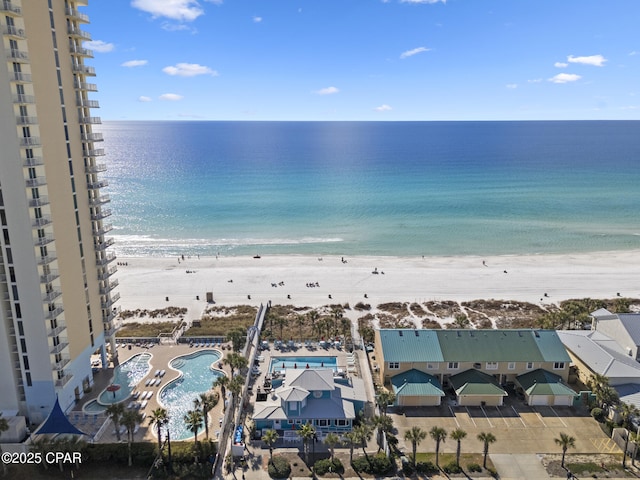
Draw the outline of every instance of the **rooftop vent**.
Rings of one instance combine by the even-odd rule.
[[[416,328],[416,330],[414,330],[416,338],[417,337],[419,337],[419,332]]]
[[[400,337],[401,336],[402,337],[403,336],[403,332],[404,331],[400,330],[398,332]]]

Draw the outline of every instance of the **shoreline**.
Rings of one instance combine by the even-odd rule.
[[[374,306],[388,302],[421,302],[435,300],[466,301],[480,299],[513,300],[541,304],[557,303],[570,298],[585,298],[640,297],[640,250],[561,254],[470,256],[363,256],[261,255],[260,259],[249,256],[187,257],[178,261],[178,257],[117,257],[118,271],[115,275],[119,282],[122,309],[155,309],[172,306],[189,308],[188,318],[197,318],[207,305],[206,292],[212,292],[215,304],[228,306],[245,304],[256,305],[267,302],[314,307],[335,303],[354,305],[360,301]]]

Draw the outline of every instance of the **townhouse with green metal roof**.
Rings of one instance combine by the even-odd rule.
[[[380,383],[396,393],[396,404],[400,406],[418,406],[439,405],[445,393],[451,394],[459,405],[501,405],[507,393],[505,386],[517,388],[530,400],[524,386],[530,389],[534,381],[538,395],[534,397],[537,404],[561,405],[572,405],[574,396],[566,385],[569,372],[570,358],[556,331],[527,329],[507,330],[476,330],[380,329],[375,332],[374,362]],[[522,382],[518,382],[518,377],[538,370],[549,373],[521,378]],[[540,388],[539,383],[550,383],[549,388]]]

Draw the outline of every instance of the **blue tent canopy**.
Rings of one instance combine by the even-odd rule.
[[[60,407],[58,398],[57,397],[55,403],[47,418],[34,433],[35,435],[46,434],[51,434],[55,435],[62,434],[87,435],[75,427],[69,420]]]

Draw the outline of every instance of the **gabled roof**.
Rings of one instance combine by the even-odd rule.
[[[633,341],[635,345],[640,345],[640,314],[616,314],[625,329]]]
[[[384,361],[389,362],[409,362],[418,360],[424,362],[440,362],[444,361],[438,340],[435,330],[428,330],[422,329],[418,330],[406,329],[380,329],[379,332],[382,348],[384,355]]]
[[[449,377],[449,381],[454,388],[458,396],[472,395],[485,396],[507,396],[507,392],[500,387],[496,379],[492,376],[474,369],[470,369],[460,373]]]
[[[62,410],[60,406],[57,396],[55,403],[47,418],[34,433],[34,435],[46,434],[50,434],[54,435],[61,434],[86,435],[72,424]]]
[[[289,387],[298,387],[306,390],[310,392],[315,391],[321,391],[334,390],[335,388],[332,369],[287,369],[285,376],[285,384]]]
[[[255,409],[252,416],[253,420],[286,420],[287,417],[280,403],[276,404],[269,402],[256,402]]]
[[[640,384],[622,384],[614,387],[618,394],[621,401],[627,404],[640,405]]]
[[[562,382],[562,378],[560,376],[543,369],[537,369],[518,376],[517,375],[516,380],[528,395],[568,395],[577,396],[576,392]]]
[[[631,378],[636,377],[640,380],[640,364],[621,350],[616,341],[598,331],[572,330],[568,331],[558,331],[559,337],[565,346],[569,350],[594,372],[608,377],[613,380],[617,378]]]
[[[610,312],[606,309],[602,308],[590,313],[590,315],[598,319],[615,319],[616,315]]]
[[[554,330],[532,330],[528,329],[518,330],[505,329],[495,330],[470,330],[436,330],[444,361],[473,362],[484,362],[489,361],[504,362],[515,361],[538,362],[551,362],[562,361],[569,362],[570,358]]]
[[[395,375],[391,380],[395,396],[444,396],[445,394],[440,383],[436,377],[425,373],[415,369]]]
[[[293,386],[294,387],[286,387],[278,391],[278,393],[282,400],[287,401],[300,401],[304,400],[308,396],[310,392],[305,389]]]

